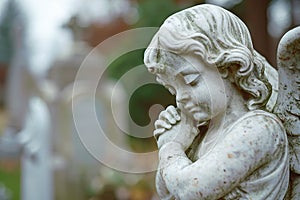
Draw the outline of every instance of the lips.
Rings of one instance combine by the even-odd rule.
[[[202,112],[204,110],[200,108],[202,107],[190,101],[188,101],[184,106],[183,104],[184,111],[185,109],[188,113],[193,114],[198,112]]]
[[[197,109],[197,107],[192,101],[188,100],[184,102],[182,102],[182,104],[183,108],[187,111],[190,112],[195,111],[193,110]]]
[[[195,106],[195,105],[190,109],[187,111],[190,112],[192,114],[199,112],[201,112],[201,110],[199,106]]]
[[[183,94],[180,100],[177,101],[178,105],[179,108],[183,108],[181,110],[185,112],[186,112],[186,114],[191,116],[196,120],[198,120],[198,118],[206,117],[209,115],[204,111],[208,111],[207,106],[203,103],[195,103],[191,100],[191,96],[187,94]]]
[[[187,114],[194,118],[193,119],[199,123],[198,126],[201,126],[207,124],[209,116],[210,115],[206,112],[208,111],[207,106],[203,103],[199,105],[200,104],[196,104],[191,101],[187,101],[185,105],[181,104],[182,106],[182,107],[186,113]]]

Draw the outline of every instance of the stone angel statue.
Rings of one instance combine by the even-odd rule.
[[[154,136],[156,137],[159,150],[159,164],[156,180],[156,186],[159,197],[164,200],[171,199],[183,200],[202,199],[222,199],[226,200],[241,199],[266,200],[300,199],[300,184],[298,187],[300,170],[300,121],[299,117],[300,81],[300,28],[294,29],[283,38],[279,46],[278,55],[278,72],[254,49],[248,29],[240,19],[226,10],[217,6],[207,4],[203,4],[175,13],[166,20],[153,38],[145,53],[144,62],[150,72],[156,75],[156,80],[176,96],[176,106],[171,105],[161,112],[155,124]]]

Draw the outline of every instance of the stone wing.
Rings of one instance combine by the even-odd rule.
[[[282,120],[286,130],[288,136],[290,147],[290,161],[291,170],[296,173],[300,175],[300,26],[293,29],[286,33],[281,40],[278,47],[277,58],[278,69],[279,83],[279,88],[277,101],[274,109],[274,113]]]

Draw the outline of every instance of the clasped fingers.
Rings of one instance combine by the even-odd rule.
[[[165,109],[167,110],[162,111],[159,116],[154,125],[155,127],[154,135],[157,140],[159,136],[167,130],[171,129],[173,125],[177,124],[178,120],[179,122],[181,118],[177,110],[174,106],[169,106]]]
[[[179,114],[177,110],[174,106],[171,105],[166,108],[166,110],[162,111],[160,114],[158,119],[161,120],[163,120],[170,124],[176,124],[181,119]]]

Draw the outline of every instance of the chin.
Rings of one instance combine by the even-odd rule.
[[[197,121],[200,127],[201,126],[207,124],[207,123],[210,119],[208,114],[206,113],[201,112],[197,112],[192,114],[195,121]]]

